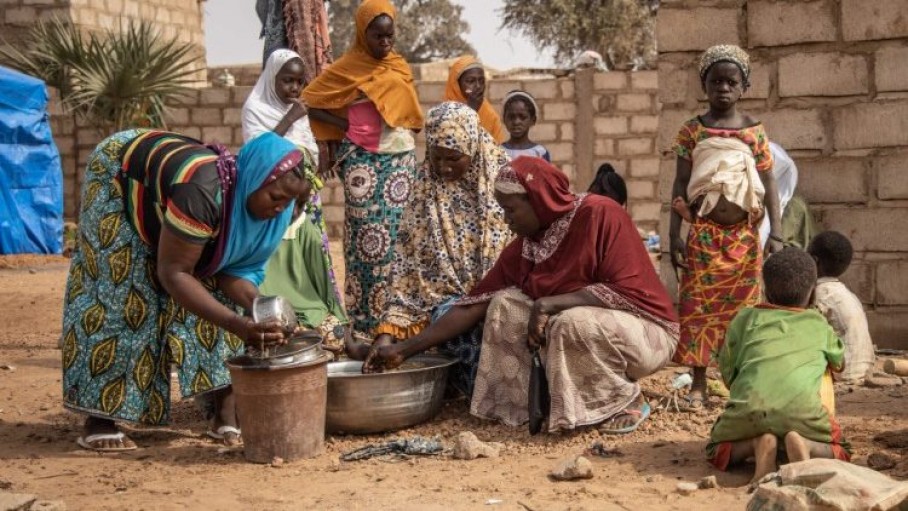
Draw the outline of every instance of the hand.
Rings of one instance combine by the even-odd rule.
[[[363,374],[375,373],[379,373],[399,367],[406,359],[403,352],[403,343],[391,344],[380,344],[375,343],[372,348],[363,365]]]
[[[477,111],[481,107],[484,97],[484,92],[485,92],[483,88],[477,88],[476,90],[470,89],[463,91],[468,105],[473,109]]]
[[[540,298],[534,302],[528,323],[528,347],[532,352],[546,345],[546,335],[545,330],[549,319],[552,314],[557,313],[553,308],[548,298]]]
[[[303,103],[303,102],[297,99],[293,99],[291,102],[291,108],[285,116],[291,123],[295,122],[308,114],[308,109]]]
[[[678,268],[687,269],[687,248],[686,244],[679,235],[677,236],[672,236],[670,240],[670,255],[672,266],[677,270]]]
[[[764,257],[767,257],[782,250],[784,248],[784,244],[780,241],[778,239],[774,239],[774,237],[780,237],[770,233],[770,237],[766,244]]]
[[[286,344],[289,338],[294,332],[290,332],[280,322],[256,323],[249,317],[238,317],[237,324],[231,331],[242,339],[243,339],[246,345],[259,348],[263,348],[269,346]]]

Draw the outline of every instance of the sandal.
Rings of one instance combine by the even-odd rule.
[[[680,412],[699,412],[705,408],[705,400],[703,397],[697,398],[692,398],[689,396],[680,397],[680,401],[684,402],[683,404],[679,403],[679,407],[678,408]]]
[[[214,430],[213,431],[210,427],[206,433],[209,438],[221,441],[225,443],[225,445],[232,445],[227,443],[228,440],[227,435],[234,435],[236,440],[241,439],[241,430],[233,426],[227,425],[223,425]]]
[[[621,412],[623,415],[638,416],[637,421],[630,425],[622,428],[614,429],[605,428],[604,426],[599,428],[600,433],[605,434],[617,435],[630,433],[636,430],[651,414],[651,408],[648,402],[645,402],[639,410],[630,409],[626,409]],[[614,417],[608,420],[614,422]]]
[[[81,435],[77,440],[77,444],[84,449],[99,452],[118,452],[131,451],[138,448],[126,435],[121,432],[115,433],[104,433],[88,435],[83,437]],[[121,443],[122,447],[98,447],[93,444],[101,441],[117,441]],[[129,441],[131,445],[127,445],[125,441]]]

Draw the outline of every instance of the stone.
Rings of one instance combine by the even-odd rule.
[[[36,496],[32,494],[6,493],[0,493],[0,511],[27,511],[30,505],[37,500]]]
[[[864,56],[829,52],[804,53],[798,52],[779,59],[779,97],[820,96],[842,96],[866,94],[869,89],[868,80],[868,64]]]
[[[495,442],[486,443],[479,440],[474,433],[467,431],[459,433],[455,440],[453,451],[453,458],[463,460],[473,460],[481,457],[490,458],[498,458],[503,445],[499,443]]]
[[[843,38],[847,41],[891,39],[908,36],[908,17],[906,13],[905,0],[841,0],[841,17]]]
[[[694,483],[686,482],[679,482],[676,487],[676,492],[681,495],[688,496],[696,492],[699,488],[698,484]]]
[[[868,467],[878,471],[887,470],[896,466],[897,462],[892,456],[884,452],[877,451],[869,455],[867,459],[867,465]]]
[[[67,508],[65,502],[60,500],[39,500],[34,502],[28,511],[66,511]]]
[[[888,375],[875,374],[866,378],[864,382],[865,386],[869,388],[888,388],[903,385],[901,378]]]
[[[875,63],[875,78],[876,90],[879,92],[892,91],[908,91],[908,68],[905,64],[908,60],[908,47],[902,46],[886,47],[876,50],[874,59]]]
[[[697,485],[699,489],[712,489],[719,488],[720,486],[715,475],[711,475],[706,477],[705,477],[699,481]]]
[[[589,479],[593,478],[593,470],[592,463],[586,457],[577,455],[568,457],[560,461],[556,467],[550,472],[550,476],[555,480],[560,481],[570,481],[582,479]]]
[[[276,468],[281,467],[284,463],[284,462],[283,458],[275,456],[276,457],[273,457],[271,461],[270,466]]]
[[[717,44],[741,44],[741,36],[739,30],[739,16],[743,11],[738,8],[722,8],[700,7],[698,8],[661,8],[658,13],[656,33],[660,52],[689,51],[701,51]]]
[[[811,42],[836,41],[835,5],[826,0],[811,2],[797,1],[748,1],[747,9],[748,46],[781,46]]]

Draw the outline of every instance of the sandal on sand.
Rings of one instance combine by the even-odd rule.
[[[223,425],[214,430],[209,428],[205,435],[215,440],[225,441],[227,435],[235,435],[238,440],[241,436],[241,430],[233,426],[227,425]]]
[[[689,396],[685,396],[679,399],[683,402],[679,404],[679,411],[684,412],[699,412],[705,408],[705,402],[704,398],[692,398]]]
[[[77,440],[77,444],[84,449],[99,452],[118,452],[129,451],[137,449],[137,445],[126,445],[124,440],[130,440],[121,431],[114,433],[105,433],[88,435],[83,437],[81,435]],[[96,447],[94,444],[101,441],[117,441],[124,445],[121,447]]]
[[[640,410],[626,409],[621,412],[625,415],[638,416],[637,421],[630,425],[623,428],[615,429],[610,429],[603,427],[599,429],[600,433],[607,434],[617,435],[630,433],[636,430],[651,414],[651,408],[649,403],[644,403]],[[614,419],[610,419],[611,422]]]

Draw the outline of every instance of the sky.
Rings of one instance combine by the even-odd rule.
[[[208,0],[203,3],[205,11],[205,27],[208,65],[213,66],[256,63],[261,61],[262,43],[258,38],[261,27],[254,10],[255,0]],[[463,16],[470,26],[470,31],[465,37],[477,50],[481,60],[490,67],[503,70],[518,67],[548,67],[552,65],[551,54],[539,54],[528,39],[517,33],[498,29],[502,17],[497,11],[501,8],[502,0],[452,0],[465,7]]]

